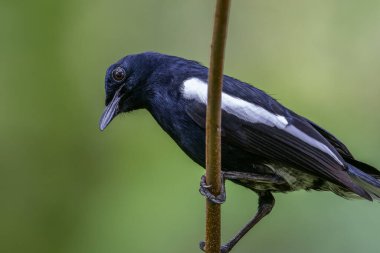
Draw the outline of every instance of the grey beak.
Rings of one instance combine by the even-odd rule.
[[[123,86],[121,86],[115,93],[113,98],[111,102],[108,104],[103,113],[100,119],[99,123],[99,127],[102,132],[109,124],[112,120],[114,118],[119,114],[119,103],[122,97],[122,96],[120,93]]]

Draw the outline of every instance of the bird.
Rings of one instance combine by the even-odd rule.
[[[329,191],[347,199],[365,199],[371,201],[380,199],[380,172],[374,167],[356,159],[342,142],[332,134],[312,121],[292,111],[258,88],[224,74],[223,83],[221,109],[222,120],[221,127],[221,163],[223,187],[221,195],[213,196],[208,190],[204,175],[201,179],[200,188],[201,194],[214,203],[223,203],[226,198],[223,181],[228,180],[251,190],[258,195],[258,210],[250,221],[228,242],[222,246],[221,253],[230,252],[243,236],[263,218],[270,213],[275,203],[273,193],[286,193],[301,190]],[[196,61],[154,52],[145,52],[125,56],[107,69],[105,77],[105,109],[100,119],[99,126],[102,132],[117,115],[139,109],[147,109],[161,127],[194,162],[205,168],[205,131],[208,78],[208,68]],[[204,250],[205,243],[201,241],[200,246]]]

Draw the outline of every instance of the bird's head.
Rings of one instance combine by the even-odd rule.
[[[100,130],[104,130],[107,126],[118,114],[138,109],[143,108],[145,103],[144,98],[149,88],[147,86],[147,80],[149,77],[151,72],[154,68],[154,61],[146,60],[151,56],[139,54],[141,55],[132,55],[124,57],[116,63],[110,66],[107,70],[105,78],[105,88],[106,98],[105,103],[106,107],[100,119],[99,124]]]
[[[176,98],[181,91],[181,85],[185,79],[196,76],[200,78],[207,79],[207,69],[196,62],[176,57],[153,52],[146,52],[133,55],[128,55],[109,67],[105,77],[106,107],[101,117],[99,124],[101,130],[104,130],[107,126],[118,114],[142,108],[147,108],[152,114],[159,107],[166,105],[172,108],[177,105],[170,104],[171,98]]]

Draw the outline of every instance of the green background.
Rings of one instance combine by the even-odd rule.
[[[189,159],[161,129],[148,113],[142,110],[118,117],[102,134],[98,129],[98,120],[104,107],[104,73],[109,65],[127,54],[145,51],[155,51],[196,60],[208,66],[214,1],[191,0],[187,1],[120,1],[114,0],[14,1],[0,0],[0,116],[0,253],[14,253],[199,252],[197,244],[204,236],[204,200],[198,193],[199,180],[204,171]],[[232,1],[226,57],[225,73],[255,85],[272,95],[285,105],[317,122],[344,141],[357,158],[380,167],[380,99],[380,1],[331,0],[313,1],[296,0],[282,1]],[[276,194],[277,204],[271,215],[246,236],[233,252],[271,252],[380,253],[380,204],[361,200],[347,201],[331,193],[306,192],[301,191],[289,194]],[[223,206],[223,241],[229,238],[255,213],[257,198],[251,191],[227,183],[228,200]]]

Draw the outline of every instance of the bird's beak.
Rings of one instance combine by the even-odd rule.
[[[119,108],[119,103],[121,99],[123,96],[121,93],[121,91],[124,85],[123,85],[116,91],[112,100],[106,107],[100,119],[99,123],[99,127],[102,132],[108,125],[112,120],[114,118],[120,113]]]

